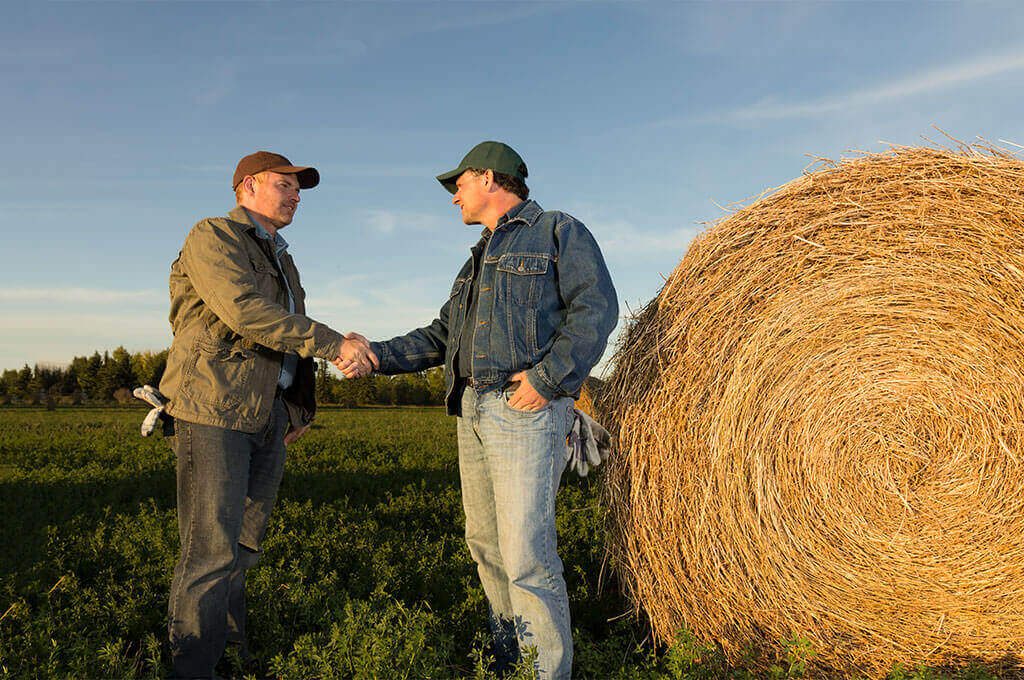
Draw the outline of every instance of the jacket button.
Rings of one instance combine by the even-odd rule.
[[[523,264],[520,264],[518,267],[518,271],[520,271],[521,272],[525,270],[525,268]]]

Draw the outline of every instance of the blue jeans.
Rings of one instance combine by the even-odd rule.
[[[500,667],[516,659],[520,651],[530,646],[537,652],[536,665],[540,679],[568,679],[571,674],[573,652],[568,601],[562,563],[558,556],[555,523],[555,497],[565,463],[566,437],[571,426],[573,402],[568,398],[556,398],[538,412],[517,411],[508,405],[508,391],[498,390],[478,395],[474,389],[466,388],[462,400],[462,416],[458,418],[459,463],[466,522],[466,539],[489,603],[497,658]]]
[[[168,626],[174,673],[177,678],[210,678],[228,642],[241,644],[246,654],[245,572],[259,561],[259,550],[283,474],[285,455],[283,440],[289,423],[285,404],[277,397],[270,420],[262,432],[253,434],[177,420],[173,445],[177,458],[177,503],[181,552],[171,584]]]

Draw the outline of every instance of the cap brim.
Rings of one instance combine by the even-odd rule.
[[[457,180],[467,169],[460,166],[454,170],[438,175],[436,178],[449,193],[454,194],[458,191]]]
[[[295,174],[299,183],[300,189],[310,189],[315,187],[319,184],[320,178],[319,173],[314,167],[288,166],[280,166],[278,167],[269,168],[265,171],[274,172],[280,174]]]

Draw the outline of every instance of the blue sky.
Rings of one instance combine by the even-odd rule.
[[[363,3],[55,2],[7,7],[0,35],[0,118],[6,130],[0,184],[6,261],[0,272],[0,368],[69,361],[74,356],[123,345],[132,351],[168,347],[167,273],[187,231],[201,217],[223,214],[234,205],[229,180],[238,157],[265,148],[320,168],[322,185],[304,193],[296,221],[284,231],[303,276],[310,315],[340,330],[387,338],[432,320],[479,229],[465,227],[433,175],[448,169],[477,141],[499,138],[517,148],[529,164],[531,190],[543,207],[571,212],[588,225],[602,246],[625,311],[653,298],[704,222],[723,216],[722,208],[797,177],[817,155],[833,158],[941,137],[934,125],[961,139],[1024,144],[1024,6],[1011,3],[737,3],[427,2]]]

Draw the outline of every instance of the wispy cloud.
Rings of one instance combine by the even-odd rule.
[[[304,50],[287,52],[283,50],[261,56],[265,62],[279,65],[292,66],[333,65],[348,64],[365,56],[369,49],[363,40],[339,37],[320,44],[307,45]]]
[[[648,255],[662,255],[669,254],[677,259],[681,257],[692,240],[700,230],[699,226],[674,228],[665,230],[644,230],[625,220],[617,220],[608,222],[595,221],[593,229],[598,238],[602,251],[608,259],[619,259],[625,257],[635,261],[637,257]]]
[[[368,209],[363,212],[366,225],[371,229],[382,234],[392,234],[404,228],[412,228],[420,231],[440,227],[442,222],[436,215],[412,211],[399,211],[388,209]]]
[[[141,303],[166,303],[168,294],[164,291],[148,290],[117,290],[76,287],[66,287],[62,288],[0,288],[0,302],[13,303],[66,303],[99,305],[130,302]]]
[[[0,48],[0,64],[31,64],[34,68],[44,64],[63,64],[72,62],[78,51],[67,44],[42,44],[38,42],[19,41],[15,42],[11,41]]]
[[[387,178],[429,178],[437,174],[438,169],[432,166],[367,164],[337,163],[324,162],[316,164],[323,174],[328,174],[332,177]],[[365,136],[372,133],[364,129],[353,129],[328,128],[315,130],[315,132],[324,134],[337,133],[359,135]]]
[[[873,86],[805,101],[783,102],[764,100],[726,113],[723,117],[736,121],[768,120],[807,117],[908,98],[918,95],[941,90],[1015,71],[1024,70],[1024,51],[1019,50],[998,55],[978,58],[925,71],[908,77],[892,80]],[[716,121],[722,116],[715,116]]]
[[[399,280],[387,280],[360,274],[338,279],[318,288],[307,301],[307,309],[311,316],[332,325],[338,323],[338,330],[355,330],[370,336],[391,336],[428,323],[436,316],[447,295],[451,281],[447,271],[436,276],[403,278]]]
[[[229,97],[238,89],[238,77],[240,69],[239,63],[234,59],[223,59],[210,65],[204,73],[202,80],[196,85],[193,97],[195,104],[206,107],[217,104]]]
[[[418,21],[398,27],[392,27],[386,35],[392,39],[396,36],[406,37],[423,34],[448,31],[465,31],[490,26],[495,26],[554,12],[563,8],[557,4],[551,5],[537,3],[514,8],[495,4],[490,6],[497,8],[479,12],[462,12],[438,13],[431,10],[433,17],[421,16]],[[487,5],[484,3],[476,5],[468,3],[459,7],[476,9]]]

